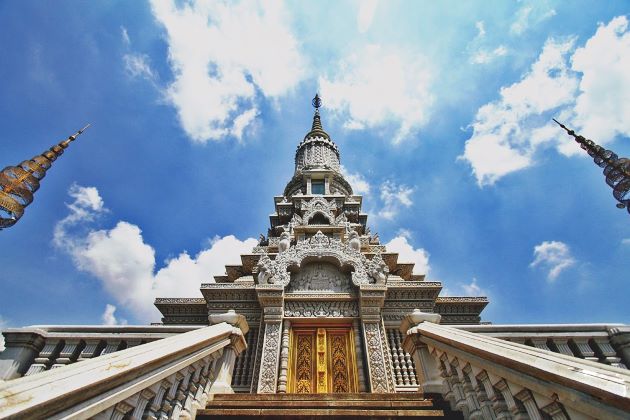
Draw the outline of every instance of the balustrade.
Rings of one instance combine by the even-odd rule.
[[[61,418],[76,419],[89,417],[101,420],[120,419],[193,419],[198,408],[205,407],[209,394],[231,392],[230,384],[236,356],[246,348],[244,335],[249,330],[245,318],[232,312],[213,316],[215,325],[197,329],[159,340],[54,369],[39,375],[33,375],[0,383],[0,417],[13,416],[24,418]],[[61,359],[66,359],[66,347],[73,356],[80,354],[75,348],[59,342],[54,345],[60,349]],[[44,355],[50,361],[53,353],[52,343]]]
[[[422,390],[426,387],[435,389],[435,382],[442,382],[442,397],[450,403],[452,408],[462,412],[465,418],[502,419],[575,419],[592,418],[623,419],[630,410],[630,371],[614,366],[618,358],[616,350],[605,337],[596,338],[575,336],[568,340],[574,352],[580,351],[585,360],[564,354],[566,349],[558,353],[544,349],[568,343],[559,339],[552,346],[549,338],[537,337],[535,342],[530,336],[530,346],[516,343],[484,334],[474,333],[458,328],[428,322],[428,316],[423,319],[423,314],[417,311],[403,319],[401,331],[407,333],[402,347],[424,365],[418,371]]]

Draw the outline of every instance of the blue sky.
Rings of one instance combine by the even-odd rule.
[[[0,126],[0,165],[14,165],[41,152],[88,122],[93,125],[53,166],[19,224],[0,233],[0,323],[4,326],[51,324],[143,323],[160,320],[151,303],[155,296],[199,296],[198,286],[249,250],[260,233],[266,233],[274,195],[279,195],[292,175],[295,147],[310,127],[313,110],[309,101],[317,90],[323,98],[322,122],[340,148],[343,168],[356,191],[362,193],[371,230],[433,280],[442,281],[449,295],[487,295],[491,301],[482,318],[498,323],[629,322],[630,214],[618,209],[601,172],[550,119],[556,117],[622,156],[630,156],[630,14],[626,2],[503,2],[274,2],[254,3],[57,1],[53,4],[37,2],[0,2]]]

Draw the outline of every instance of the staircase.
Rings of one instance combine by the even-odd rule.
[[[433,400],[424,398],[422,394],[416,393],[384,394],[352,393],[350,394],[218,394],[207,404],[206,409],[197,411],[197,419],[215,419],[219,418],[234,419],[250,419],[254,417],[265,419],[307,419],[323,417],[330,419],[347,419],[359,417],[373,419],[416,418],[428,419],[437,418],[452,418],[448,405],[444,405],[439,400],[437,408]]]

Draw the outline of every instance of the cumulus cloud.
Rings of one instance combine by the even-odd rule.
[[[573,123],[584,133],[602,143],[610,142],[616,135],[630,136],[630,31],[628,31],[628,20],[624,15],[613,19],[606,25],[600,25],[594,36],[587,41],[583,47],[576,50],[572,58],[572,69],[582,74],[579,86],[580,92],[575,104]],[[575,146],[570,150],[579,151]]]
[[[573,51],[574,40],[559,41],[551,39],[546,42],[540,55],[529,71],[518,82],[500,89],[500,98],[479,108],[472,126],[473,134],[466,142],[464,154],[460,158],[469,162],[479,186],[490,185],[505,175],[533,165],[536,161],[536,152],[542,148],[554,146],[564,155],[584,155],[572,140],[550,121],[552,117],[558,118],[584,135],[595,139],[600,144],[606,144],[618,135],[630,136],[630,71],[630,35],[627,17],[621,16],[613,19],[606,25],[600,25],[596,32],[583,46]]]
[[[352,173],[347,170],[348,169],[341,165],[341,171],[344,177],[350,184],[353,190],[354,194],[362,195],[366,195],[370,193],[370,185],[363,175],[359,173]]]
[[[553,282],[564,270],[574,265],[576,261],[573,257],[567,244],[559,241],[545,241],[534,247],[534,260],[530,265],[530,267],[536,267],[540,266],[543,270],[548,270],[547,276],[548,280]]]
[[[109,304],[107,304],[104,312],[101,317],[102,321],[104,325],[126,325],[127,321],[123,319],[119,319],[115,316],[116,306]]]
[[[207,247],[194,256],[190,256],[186,251],[181,252],[178,256],[165,262],[163,267],[157,268],[154,249],[144,241],[141,230],[138,226],[121,220],[111,229],[94,230],[90,227],[86,230],[74,229],[95,219],[99,206],[94,206],[95,201],[102,204],[96,188],[73,186],[77,191],[89,191],[93,199],[85,204],[84,193],[74,194],[75,202],[69,205],[70,214],[56,225],[54,243],[72,256],[75,266],[99,279],[104,289],[117,303],[130,311],[138,320],[146,322],[155,320],[159,315],[153,304],[155,297],[184,297],[199,296],[199,285],[204,282],[213,282],[212,275],[224,273],[224,265],[240,261],[240,254],[250,252],[257,242],[252,238],[242,241],[231,235],[223,237],[215,237]],[[75,207],[92,214],[81,217],[75,216]]]
[[[543,1],[538,3],[533,3],[524,5],[516,12],[515,19],[510,27],[510,33],[516,35],[520,35],[524,33],[533,26],[538,24],[556,15],[555,9],[549,8]]]
[[[414,263],[414,273],[423,274],[428,275],[429,269],[429,255],[427,251],[422,248],[414,248],[408,241],[408,231],[407,235],[403,234],[396,237],[384,245],[389,252],[395,252],[399,254],[398,261],[402,263]]]
[[[375,128],[390,124],[397,128],[391,142],[397,143],[409,138],[426,123],[433,100],[433,96],[430,92],[430,84],[429,63],[417,52],[372,44],[364,47],[345,58],[335,67],[333,75],[319,78],[319,88],[322,96],[326,98],[326,107],[345,120],[344,127],[351,130]]]
[[[471,165],[479,186],[490,185],[506,174],[531,166],[535,148],[546,139],[542,138],[535,142],[532,136],[534,129],[542,127],[539,117],[544,113],[572,102],[578,85],[577,79],[569,70],[565,57],[573,45],[573,40],[561,42],[548,40],[537,60],[521,80],[500,90],[500,99],[482,106],[477,112],[475,120],[472,124],[473,133],[470,139],[466,141],[464,154],[460,158],[468,161]]]
[[[364,0],[359,3],[359,7],[357,17],[357,28],[360,33],[365,33],[370,27],[372,23],[378,3],[378,0]]]
[[[232,135],[238,138],[251,123],[258,112],[257,94],[276,99],[285,94],[301,81],[305,73],[305,66],[282,3],[273,1],[243,2],[192,1],[183,3],[155,0],[151,2],[154,18],[165,27],[168,45],[170,66],[175,79],[165,91],[166,100],[172,104],[177,111],[181,126],[193,141],[202,143]]]
[[[410,207],[413,203],[411,195],[414,191],[414,189],[403,184],[399,185],[387,179],[380,187],[380,198],[383,204],[382,210],[378,211],[377,216],[382,217],[385,219],[390,220],[397,216],[401,208]]]

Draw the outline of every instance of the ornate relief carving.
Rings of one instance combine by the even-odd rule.
[[[349,355],[347,353],[347,345],[346,341],[347,337],[346,335],[335,335],[337,334],[331,336],[331,359],[332,393],[344,393],[349,392],[349,386],[348,367],[347,363]]]
[[[347,301],[337,301],[329,302],[327,301],[319,302],[286,301],[285,304],[284,317],[357,317],[359,314],[357,302]]]
[[[388,373],[384,356],[382,345],[383,338],[380,333],[379,323],[364,323],[364,330],[369,367],[372,392],[383,393],[389,392],[388,382],[387,377]]]
[[[328,263],[313,263],[307,265],[297,273],[291,275],[291,281],[287,288],[287,292],[306,291],[341,292],[348,292],[351,290],[350,281],[350,275],[342,273],[335,265]]]
[[[278,358],[280,347],[280,323],[274,323],[266,323],[263,347],[263,353],[261,362],[260,373],[258,384],[258,393],[276,393],[276,382],[278,366]]]
[[[313,393],[312,384],[312,376],[313,368],[312,364],[313,344],[313,336],[306,334],[297,334],[297,341],[296,372],[296,393]]]
[[[376,254],[370,261],[358,251],[343,243],[339,239],[329,238],[319,230],[312,238],[298,242],[286,251],[281,253],[273,260],[263,253],[258,263],[258,284],[277,284],[285,286],[290,283],[291,277],[287,267],[294,266],[300,267],[303,260],[308,257],[332,257],[344,265],[351,265],[354,269],[351,276],[353,284],[357,285],[374,283],[379,284],[385,284],[388,273],[388,269],[380,254]]]

